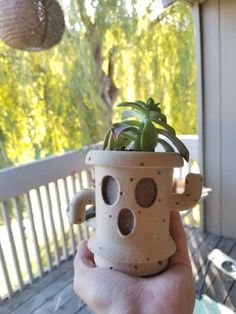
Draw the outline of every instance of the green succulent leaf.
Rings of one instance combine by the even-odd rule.
[[[148,98],[146,104],[147,102],[147,106],[149,111],[154,110],[155,110],[155,103],[153,99],[154,98]]]
[[[150,111],[149,114],[149,118],[156,122],[156,123],[160,123],[157,121],[161,121],[167,123],[167,119],[165,115],[160,112],[154,111]]]
[[[132,150],[137,151],[142,151],[141,142],[140,138],[141,140],[141,134],[140,134],[136,137],[136,141],[135,139],[134,143],[132,147]]]
[[[124,132],[119,135],[120,136],[124,137],[125,138],[130,141],[133,141],[133,143],[136,139],[138,135],[135,133],[131,131],[126,131],[128,132]]]
[[[151,111],[149,117],[152,121],[158,124],[164,128],[165,129],[172,134],[176,135],[175,129],[171,127],[171,126],[167,124],[167,120],[166,117],[164,115],[158,113],[153,111]],[[162,117],[163,116],[165,117],[165,119],[162,118]]]
[[[155,106],[155,110],[153,110],[160,113],[161,112],[161,108],[159,107],[160,103],[156,103]]]
[[[176,133],[174,129],[169,125],[168,124],[161,121],[159,121],[158,124],[164,128],[162,129],[164,129],[171,134],[175,136],[176,136]]]
[[[109,140],[111,133],[111,129],[108,129],[105,135],[103,143],[103,150],[105,150],[108,146]]]
[[[111,130],[112,133],[115,139],[117,139],[120,134],[128,131],[132,131],[133,133],[138,134],[139,132],[139,130],[134,126],[130,126],[124,123],[116,123],[118,124],[114,124]]]
[[[135,110],[125,110],[122,114],[122,120],[125,120],[131,118],[135,118],[142,119],[143,117],[143,115],[139,112]]]
[[[166,152],[175,152],[174,148],[167,142],[163,139],[159,138],[158,139],[158,144],[159,144],[163,147]]]
[[[119,104],[118,103],[117,107],[130,107],[137,110],[139,112],[143,114],[144,115],[146,114],[146,110],[145,107],[141,106],[143,105],[137,102],[133,103],[135,102],[124,102]]]
[[[154,102],[153,98],[148,98],[146,103],[140,100],[133,102],[124,102],[119,104],[118,107],[128,108],[122,112],[122,122],[114,124],[110,130],[108,130],[105,136],[103,149],[118,150],[152,151],[154,151],[158,143],[168,152],[174,152],[175,148],[183,157],[188,163],[189,157],[189,152],[185,145],[177,138],[175,130],[167,122],[167,118],[161,111],[160,104]]]
[[[140,100],[134,102],[139,105],[145,110],[146,110],[146,106],[145,102],[144,102]]]
[[[161,129],[157,129],[158,133],[161,134],[170,140],[177,149],[178,151],[188,163],[189,160],[189,152],[187,148],[182,141],[178,139],[175,135],[171,134],[165,130]]]
[[[144,123],[144,126],[141,135],[141,145],[142,151],[154,151],[157,144],[157,130],[151,121],[152,120],[147,119]]]
[[[105,148],[107,150],[114,150],[116,146],[116,142],[113,135],[111,131],[111,129],[110,129],[107,135],[107,144]]]
[[[124,123],[125,124],[129,126],[136,126],[138,129],[140,126],[141,122],[137,120],[125,120]]]
[[[128,147],[131,147],[134,141],[133,142],[133,138],[128,137],[127,134],[123,133],[120,133],[116,140],[116,150],[128,150]]]

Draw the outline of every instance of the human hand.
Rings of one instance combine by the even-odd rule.
[[[74,262],[74,268],[75,272],[74,281],[74,289],[77,295],[97,313],[106,314],[177,314],[189,314],[193,312],[195,298],[194,285],[190,260],[189,259],[186,238],[180,216],[178,212],[172,211],[170,217],[170,233],[176,244],[177,249],[175,254],[170,259],[169,266],[167,270],[160,274],[150,277],[135,277],[110,269],[96,267],[92,253],[88,250],[86,241],[82,241],[79,246]]]

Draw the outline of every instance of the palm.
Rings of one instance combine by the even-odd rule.
[[[194,293],[191,267],[187,253],[186,240],[183,243],[183,232],[180,225],[177,230],[172,217],[172,233],[177,245],[177,250],[174,256],[170,260],[170,264],[168,270],[159,275],[145,278],[134,277],[115,271],[103,268],[95,267],[92,254],[87,248],[86,242],[83,242],[75,260],[75,290],[80,297],[98,313],[143,313],[147,314],[162,313],[192,313],[194,301]],[[173,232],[179,232],[178,239]]]

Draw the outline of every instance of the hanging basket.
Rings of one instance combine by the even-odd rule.
[[[61,39],[64,32],[65,25],[63,12],[59,4],[54,0],[0,0],[0,38],[8,45],[13,48],[30,51],[48,49],[60,42]]]

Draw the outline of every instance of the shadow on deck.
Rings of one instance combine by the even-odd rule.
[[[0,313],[5,314],[9,313],[14,314],[27,314],[31,313],[38,314],[56,313],[73,314],[78,313],[85,314],[89,314],[93,313],[86,305],[74,295],[73,288],[73,260],[71,259],[60,266],[47,275],[37,281],[31,286],[27,287],[23,292],[18,292],[10,299],[0,305]],[[236,240],[213,235],[208,233],[201,232],[198,230],[185,227],[188,241],[189,249],[196,286],[198,286],[203,276],[207,263],[207,256],[214,248],[218,248],[236,260]],[[225,304],[234,311],[236,310],[236,282],[230,277],[217,270],[213,265],[209,270],[205,282],[205,286],[203,292],[208,295],[213,299],[221,303]]]

